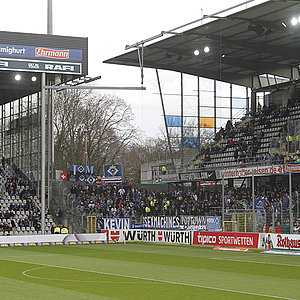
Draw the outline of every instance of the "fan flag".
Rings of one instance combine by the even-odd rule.
[[[67,173],[61,173],[60,178],[60,180],[67,180]]]

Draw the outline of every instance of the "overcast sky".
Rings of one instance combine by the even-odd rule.
[[[96,84],[106,86],[140,86],[140,73],[139,68],[112,65],[101,63],[105,60],[121,54],[125,52],[125,45],[134,43],[157,34],[164,30],[168,30],[200,18],[202,13],[210,14],[246,1],[236,0],[189,0],[184,2],[175,0],[154,0],[150,1],[132,0],[111,0],[107,1],[95,0],[53,0],[53,34],[85,37],[89,38],[89,76],[101,75],[102,79]],[[155,136],[163,126],[162,112],[158,91],[154,70],[145,70],[145,84],[147,91],[125,92],[118,92],[114,91],[108,92],[119,96],[131,105],[137,125],[147,136]],[[47,0],[10,0],[1,2],[0,31],[7,31],[28,32],[45,34],[47,30]],[[163,83],[164,92],[172,93],[177,89],[178,79],[178,74],[164,74]],[[264,0],[257,0],[257,4]]]

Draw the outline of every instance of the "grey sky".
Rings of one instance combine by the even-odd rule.
[[[174,0],[154,0],[150,1],[132,0],[112,0],[108,1],[94,0],[53,0],[53,34],[62,35],[81,36],[89,38],[89,76],[101,75],[102,79],[96,85],[115,86],[140,86],[140,73],[139,68],[126,67],[103,64],[102,61],[125,52],[125,44],[131,44],[159,33],[164,30],[168,30],[201,17],[201,8],[205,14],[210,14],[245,1],[237,0],[213,0],[209,1],[199,0],[178,1]],[[1,2],[0,31],[10,31],[40,33],[46,33],[47,27],[47,0],[10,0]],[[158,90],[154,70],[145,70],[145,85],[148,91],[126,92],[110,92],[119,96],[132,106],[137,125],[148,136],[155,136],[163,124],[162,114],[159,97],[155,94]],[[177,89],[177,77],[173,74],[164,74],[164,80],[163,85],[166,92],[173,92]],[[258,0],[254,3],[265,2]]]

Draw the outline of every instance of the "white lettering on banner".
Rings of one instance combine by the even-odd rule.
[[[202,216],[181,216],[180,219],[180,225],[188,226],[195,225],[206,225],[206,217]]]
[[[239,246],[251,246],[255,243],[253,243],[253,238],[249,237],[235,237],[223,236],[219,236],[219,243],[222,244],[231,244]]]
[[[68,65],[52,64],[45,64],[45,69],[48,70],[65,71],[73,71],[75,70],[74,66]]]
[[[0,47],[0,53],[5,53],[10,55],[15,54],[25,54],[26,50],[25,48],[20,48],[10,47],[6,46],[8,47]]]
[[[191,231],[182,231],[176,230],[178,231],[160,230],[146,230],[142,229],[140,230],[127,230],[121,231],[121,234],[119,236],[119,242],[128,241],[138,241],[147,242],[166,243],[191,244]],[[109,231],[108,234],[109,237],[112,237],[111,231]]]
[[[28,63],[28,67],[32,69],[40,69],[40,67],[38,63]]]
[[[156,228],[160,229],[162,228],[166,229],[171,228],[169,229],[175,228],[179,228],[180,222],[180,218],[178,217],[143,217],[143,224],[144,228]]]
[[[210,236],[200,235],[199,233],[198,238],[198,243],[203,245],[206,244],[215,244],[216,242],[216,236]]]
[[[69,50],[58,50],[43,48],[36,48],[35,53],[37,58],[38,57],[40,56],[45,57],[61,59],[68,59],[69,57]]]
[[[0,61],[0,67],[8,67],[8,62],[6,61]]]
[[[193,233],[194,238],[193,240],[193,244],[208,245],[224,246],[235,247],[243,247],[258,248],[259,234],[255,233],[233,233],[213,232],[215,233],[209,232],[198,231]]]
[[[252,175],[254,171],[254,175],[259,176],[268,175],[279,174],[283,174],[284,170],[282,165],[275,165],[277,166],[272,166],[252,167],[247,168],[231,169],[222,171],[218,171],[217,177],[222,179],[222,174],[224,174],[224,178],[234,178],[247,177],[252,176]]]
[[[103,220],[104,230],[115,230],[126,229],[130,229],[130,219],[128,218],[115,218],[117,219],[110,218],[106,218],[104,219]]]

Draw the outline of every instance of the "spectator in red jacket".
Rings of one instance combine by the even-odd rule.
[[[265,222],[262,228],[262,231],[260,232],[264,233],[268,233],[269,231],[268,226],[266,224]]]
[[[280,225],[280,222],[278,222],[276,227],[275,228],[275,233],[282,233],[282,229]]]

